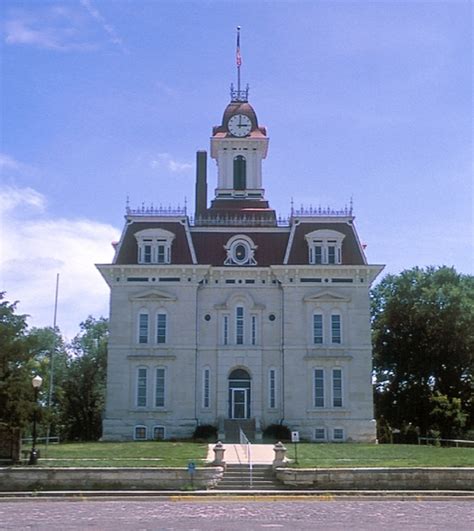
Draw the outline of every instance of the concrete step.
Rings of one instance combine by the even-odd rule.
[[[252,489],[261,490],[278,490],[282,488],[281,484],[275,480],[272,467],[267,465],[254,465],[251,473],[248,465],[240,464],[231,464],[227,466],[222,479],[214,490],[248,490]],[[252,486],[249,485],[252,481]]]

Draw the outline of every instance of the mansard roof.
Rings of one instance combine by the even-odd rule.
[[[266,267],[273,265],[308,265],[308,242],[305,236],[316,231],[335,231],[344,235],[342,243],[342,265],[366,265],[366,260],[351,218],[325,218],[321,220],[314,218],[300,218],[291,220],[289,225],[277,227],[258,227],[222,225],[210,226],[189,226],[189,220],[184,215],[182,219],[174,218],[170,219],[165,216],[156,216],[155,221],[151,216],[145,220],[128,218],[121,240],[117,247],[114,263],[121,265],[138,263],[138,244],[135,235],[142,230],[159,229],[173,233],[175,237],[172,243],[171,265],[190,265],[194,263],[202,265],[223,266],[227,256],[226,244],[234,236],[241,235],[251,239],[255,246],[255,258],[257,266]]]

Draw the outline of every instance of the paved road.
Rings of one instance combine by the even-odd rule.
[[[121,530],[143,530],[147,529],[174,530],[238,531],[274,529],[280,530],[373,529],[406,530],[410,529],[457,530],[474,530],[474,502],[466,501],[318,501],[291,501],[287,502],[273,501],[224,501],[218,500],[206,502],[176,501],[101,501],[97,500],[65,501],[44,501],[22,500],[22,501],[0,501],[0,529],[70,530],[74,529]]]

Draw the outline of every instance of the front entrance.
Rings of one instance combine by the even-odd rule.
[[[250,418],[251,381],[248,372],[243,369],[236,369],[229,375],[229,419],[246,419]]]

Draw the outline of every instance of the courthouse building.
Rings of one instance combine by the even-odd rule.
[[[352,207],[341,210],[313,209],[292,210],[289,219],[279,219],[264,194],[262,164],[267,155],[269,139],[248,99],[248,91],[239,88],[232,92],[220,124],[212,128],[210,156],[217,163],[217,185],[209,205],[207,195],[207,152],[199,151],[196,158],[196,205],[192,218],[182,209],[127,208],[125,225],[112,264],[97,265],[111,291],[106,410],[103,423],[103,440],[139,440],[190,436],[200,423],[217,426],[220,440],[232,440],[239,425],[252,440],[259,440],[266,426],[282,423],[310,441],[375,441],[371,376],[372,359],[369,314],[369,287],[383,267],[368,264],[354,225]],[[167,199],[159,196],[153,199],[159,203]]]

